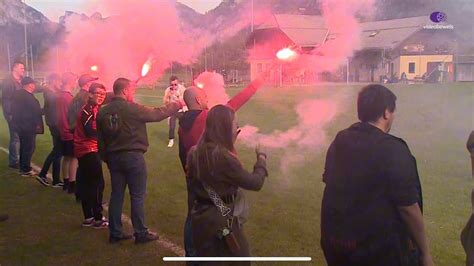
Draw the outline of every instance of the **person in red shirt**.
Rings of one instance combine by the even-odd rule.
[[[104,187],[104,181],[100,156],[98,152],[98,143],[97,136],[96,117],[99,109],[106,97],[106,89],[104,85],[97,83],[92,83],[89,88],[89,99],[85,106],[82,108],[77,116],[76,125],[74,132],[74,156],[78,158],[79,166],[79,172],[84,173],[81,177],[81,187],[79,196],[81,200],[84,219],[83,226],[92,226],[95,228],[108,228],[108,221],[103,217],[102,210],[102,202]]]
[[[67,113],[73,99],[72,91],[74,90],[77,79],[76,75],[70,72],[67,72],[62,75],[62,90],[58,93],[56,105],[57,119],[57,125],[60,133],[63,161],[61,167],[64,183],[63,190],[67,190],[71,195],[74,191],[75,179],[78,161],[74,156],[73,149],[73,133],[71,132],[67,117]]]

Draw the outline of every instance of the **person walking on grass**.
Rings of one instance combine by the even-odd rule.
[[[53,147],[46,159],[40,172],[37,177],[37,181],[46,186],[50,186],[46,176],[51,165],[53,166],[52,176],[53,178],[52,183],[52,187],[57,188],[61,188],[63,184],[60,179],[60,168],[62,155],[61,140],[59,130],[57,126],[57,113],[56,109],[57,95],[61,89],[61,78],[57,73],[50,74],[47,79],[47,86],[43,87],[44,103],[44,113],[46,124],[48,125],[50,133],[52,137],[52,143]]]
[[[434,265],[428,247],[422,213],[422,192],[415,159],[411,153],[405,141],[389,134],[395,116],[396,96],[383,85],[373,84],[365,87],[360,91],[357,101],[357,113],[360,121],[339,132],[327,151],[323,181],[326,185],[324,189],[321,212],[321,245],[328,265],[420,265]]]
[[[133,102],[136,86],[134,82],[124,78],[119,78],[114,82],[113,89],[115,96],[111,102],[100,109],[97,118],[97,129],[99,144],[99,151],[103,160],[107,163],[111,176],[111,194],[109,208],[109,243],[115,243],[133,237],[123,233],[121,218],[125,190],[128,185],[131,202],[131,218],[134,230],[135,243],[145,243],[159,239],[156,233],[149,231],[145,224],[144,201],[145,200],[147,173],[144,155],[148,147],[148,140],[146,128],[146,123],[160,121],[174,114],[184,106],[184,102],[172,102],[162,107],[156,108],[147,107]]]
[[[84,221],[82,225],[87,227],[92,226],[95,228],[108,228],[108,221],[103,217],[102,210],[102,202],[104,187],[104,179],[102,169],[102,163],[98,151],[96,119],[98,111],[105,99],[106,95],[106,90],[105,86],[99,83],[92,83],[89,88],[89,100],[78,115],[74,133],[74,154],[79,163],[79,172],[83,173],[81,181],[81,187],[79,197],[81,200],[84,217]]]
[[[44,134],[44,127],[42,117],[43,112],[39,102],[34,96],[33,93],[36,89],[35,81],[29,77],[23,77],[21,82],[23,89],[16,91],[13,97],[12,114],[12,123],[19,137],[20,143],[19,169],[22,176],[36,176],[38,173],[31,168],[31,160],[35,149],[36,139],[36,134]],[[24,110],[26,106],[28,109]]]
[[[13,114],[12,110],[13,100],[13,96],[17,90],[18,91],[22,89],[21,80],[25,73],[25,65],[21,62],[17,61],[12,64],[11,74],[7,77],[4,80],[0,85],[0,89],[2,92],[2,99],[1,99],[3,114],[8,126],[9,132],[9,162],[8,167],[14,169],[18,169],[19,165],[18,166],[19,155],[18,151],[19,147],[19,141],[18,132],[16,132],[12,124],[12,118]]]
[[[179,84],[178,76],[170,76],[170,87],[166,88],[165,93],[163,98],[163,102],[165,105],[171,102],[179,101],[183,101],[183,96],[186,89],[183,85]],[[175,132],[176,124],[176,120],[181,116],[183,112],[187,111],[186,105],[183,108],[179,110],[177,114],[173,115],[168,118],[169,134],[169,139],[168,148],[173,147],[174,143]]]

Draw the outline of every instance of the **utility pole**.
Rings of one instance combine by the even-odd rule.
[[[7,43],[7,48],[8,64],[8,71],[12,70],[11,69],[11,61],[10,50],[9,43]]]
[[[25,60],[26,72],[27,76],[29,75],[28,72],[28,53],[27,36],[27,29],[26,22],[27,24],[26,15],[26,0],[24,0],[24,5],[23,9],[24,17],[24,31],[25,53]]]
[[[33,51],[33,47],[34,46],[30,45],[30,51],[31,61],[30,59],[31,65],[32,76],[33,80],[35,78],[34,69]]]
[[[254,0],[252,0],[251,3],[251,32],[255,31],[254,30]]]
[[[207,73],[207,47],[205,47],[205,59],[204,57],[205,70]]]

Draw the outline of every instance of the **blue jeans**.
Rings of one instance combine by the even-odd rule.
[[[145,226],[144,207],[144,203],[146,191],[146,182],[147,176],[145,160],[142,152],[125,151],[107,154],[107,163],[111,176],[111,186],[112,188],[109,207],[109,226],[110,236],[115,237],[120,237],[123,235],[121,218],[125,191],[126,186],[128,186],[131,200],[131,217],[132,223],[135,233],[135,237],[145,236],[149,230]]]
[[[55,127],[50,127],[50,131],[52,136],[53,146],[53,148],[47,157],[39,174],[39,176],[44,177],[46,177],[48,171],[52,163],[53,167],[53,184],[60,182],[60,167],[62,155],[61,141],[60,136],[59,130]]]
[[[35,149],[36,135],[35,133],[27,133],[29,132],[24,133],[20,132],[19,135],[20,149],[19,166],[20,172],[24,172],[24,173],[28,172],[32,170],[31,163],[32,156],[34,152]]]
[[[12,124],[12,123],[7,121],[8,126],[9,130],[10,141],[9,142],[9,166],[17,166],[19,162],[19,145],[20,141],[19,138],[18,133],[14,128]]]

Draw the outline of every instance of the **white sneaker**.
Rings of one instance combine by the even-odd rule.
[[[170,139],[167,147],[169,148],[173,147],[174,143],[174,139]]]

